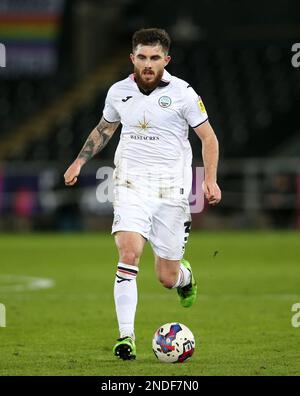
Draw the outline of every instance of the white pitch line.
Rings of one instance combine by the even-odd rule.
[[[29,276],[17,275],[0,275],[0,292],[15,292],[30,291],[34,290],[52,288],[55,284],[54,280],[47,278],[33,277]]]

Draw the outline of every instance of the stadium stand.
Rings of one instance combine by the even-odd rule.
[[[279,42],[250,40],[248,45],[227,39],[216,45],[210,27],[203,24],[203,18],[194,16],[190,23],[196,33],[191,37],[180,37],[179,28],[163,14],[161,23],[175,36],[171,52],[173,59],[169,68],[170,72],[188,81],[203,98],[212,122],[221,143],[221,156],[227,158],[261,156],[269,155],[289,139],[293,139],[297,133],[297,114],[296,107],[300,97],[300,73],[291,67],[290,43],[283,40]],[[81,82],[65,69],[54,76],[42,79],[8,80],[0,81],[1,134],[3,141],[2,158],[28,160],[33,159],[61,159],[74,157],[91,129],[100,117],[108,84],[101,82],[89,100],[83,100],[75,106],[66,107],[66,113],[61,122],[56,120],[56,113],[52,114],[52,122],[45,122],[45,134],[34,139],[34,134],[27,129],[28,140],[23,149],[14,154],[5,145],[5,138],[10,138],[15,132],[15,127],[29,123],[34,131],[34,117],[39,113],[39,120],[42,116],[41,111],[58,102],[60,106],[70,89],[76,90]],[[150,24],[153,18],[150,5],[146,5],[146,12],[140,13],[138,2],[119,2],[125,16],[130,16],[119,40],[112,41],[110,45],[123,44],[116,50],[124,55],[124,62],[119,72],[113,76],[115,80],[125,77],[131,68],[126,55],[130,50],[130,37],[133,27],[146,22],[145,14]],[[109,146],[103,154],[105,159],[112,157],[117,142]],[[200,146],[195,135],[191,134],[191,139],[196,155]],[[200,2],[208,15],[211,19],[211,6],[206,2]],[[263,21],[252,21],[252,26],[261,25]],[[89,73],[94,73],[104,61]],[[220,2],[222,10],[225,6],[225,2]],[[289,120],[288,131],[285,123]],[[85,95],[83,86],[80,92]],[[86,92],[91,88],[87,86]]]
[[[0,229],[11,225],[10,214],[15,210],[6,204],[15,193],[22,198],[18,202],[33,201],[23,188],[28,186],[38,204],[28,206],[28,218],[39,212],[37,228],[56,228],[50,211],[64,212],[69,206],[73,210],[79,195],[65,190],[62,179],[63,171],[77,155],[90,131],[100,119],[107,90],[112,83],[127,76],[133,69],[128,57],[132,32],[141,27],[163,27],[169,32],[173,40],[171,51],[172,60],[168,68],[171,73],[189,82],[202,98],[220,143],[220,183],[223,188],[222,206],[214,211],[219,222],[225,222],[229,227],[260,226],[263,212],[275,213],[270,203],[274,198],[279,181],[289,178],[288,189],[277,189],[280,196],[287,193],[291,196],[282,206],[282,211],[293,211],[288,226],[295,225],[297,211],[297,223],[300,228],[298,157],[300,150],[300,139],[298,121],[298,104],[300,100],[300,68],[293,68],[291,46],[300,38],[300,29],[296,17],[299,6],[295,0],[279,1],[270,9],[268,0],[254,1],[241,7],[236,0],[220,0],[217,8],[210,0],[186,1],[175,9],[172,1],[142,3],[135,0],[102,1],[100,9],[96,0],[67,1],[62,24],[62,37],[59,42],[59,64],[54,74],[7,78],[0,74],[0,160],[4,165],[0,169],[0,192],[4,191],[0,211],[8,216],[0,220]],[[111,164],[119,136],[120,128],[100,155],[84,169],[78,194],[85,196],[84,203],[95,201],[96,166]],[[101,210],[110,215],[111,208],[92,203],[89,210],[85,204],[75,209],[83,215],[83,224],[88,216],[92,229]],[[190,137],[196,165],[201,164],[201,142],[191,130]],[[67,220],[59,228],[81,228]],[[34,183],[22,175],[21,170],[35,178]],[[285,156],[276,164],[272,160]],[[263,12],[250,12],[255,7]],[[51,198],[56,203],[51,210]],[[211,216],[205,216],[205,221],[211,221]],[[17,214],[22,217],[22,208]],[[280,217],[277,224],[283,224]],[[91,191],[83,191],[87,186]],[[51,195],[55,190],[55,199]]]

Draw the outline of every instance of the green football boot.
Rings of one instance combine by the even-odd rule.
[[[191,280],[189,284],[183,287],[179,287],[177,288],[177,292],[179,296],[180,302],[183,307],[188,307],[192,306],[196,299],[197,293],[197,285],[195,279],[193,275],[192,269],[190,264],[187,260],[183,259],[182,258],[181,263],[181,264],[190,271],[191,276]]]
[[[131,337],[127,336],[127,337],[120,338],[116,341],[118,341],[114,347],[113,350],[114,355],[121,359],[126,360],[132,360],[136,358],[136,349],[135,342]]]

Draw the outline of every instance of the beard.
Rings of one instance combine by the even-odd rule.
[[[140,88],[141,88],[146,91],[154,90],[158,85],[163,75],[164,70],[157,71],[157,75],[151,70],[144,69],[141,71],[134,67],[134,73],[136,82]],[[151,77],[151,80],[148,80],[147,76]],[[149,74],[145,73],[147,70]]]

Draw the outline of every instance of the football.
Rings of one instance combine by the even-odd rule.
[[[193,355],[195,347],[195,342],[193,334],[188,327],[180,323],[175,322],[173,323],[168,323],[163,325],[157,329],[154,335],[152,343],[152,348],[155,355],[159,361],[167,363],[177,363],[183,362],[190,358]]]

